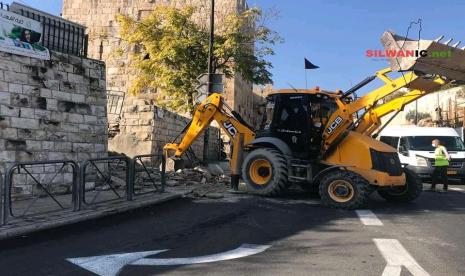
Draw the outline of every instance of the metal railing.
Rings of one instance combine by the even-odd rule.
[[[129,158],[125,156],[115,156],[103,158],[90,159],[83,162],[80,168],[81,192],[82,202],[87,205],[109,201],[124,198],[118,191],[123,184],[115,182],[116,175],[112,177],[112,172],[120,171],[118,169],[124,169],[124,184],[126,188],[125,194],[128,200],[130,200],[128,190],[131,184],[129,172]],[[87,192],[86,186],[89,174],[88,168],[90,167],[94,172],[93,177],[93,187],[90,188],[93,190],[92,200],[88,201],[86,196]],[[100,195],[108,190],[112,196],[108,196],[108,193],[105,193],[106,198],[99,201],[96,200]],[[120,165],[124,162],[124,166]]]
[[[72,189],[70,198],[73,211],[78,211],[78,201],[79,203],[78,192],[79,190],[77,173],[78,167],[76,162],[68,160],[58,160],[54,161],[43,161],[29,162],[15,163],[6,171],[3,186],[3,195],[2,224],[5,225],[9,217],[25,217],[31,209],[37,202],[40,198],[47,197],[51,199],[60,209],[60,210],[67,209],[62,201],[58,199],[57,194],[51,191],[50,187],[56,177],[61,173],[65,173],[65,168],[70,167],[72,170],[71,175],[72,173],[71,185]],[[23,174],[30,178],[33,185],[37,186],[43,193],[34,195],[32,192],[32,201],[25,204],[24,209],[21,215],[17,215],[13,212],[12,195],[13,180],[14,173],[20,174],[21,170],[25,172]],[[54,166],[58,165],[59,169],[49,175],[54,175],[45,183],[38,178],[36,173],[34,173],[34,166],[39,166],[42,165],[50,165]]]
[[[131,160],[130,169],[130,174],[133,180],[133,185],[131,185],[129,193],[132,199],[133,195],[137,195],[146,194],[152,192],[164,192],[165,190],[166,179],[165,176],[165,164],[166,166],[165,157],[163,154],[149,154],[147,155],[140,155],[136,156]]]
[[[116,200],[125,201],[135,200],[137,196],[153,193],[164,193],[166,180],[165,171],[165,160],[163,155],[159,154],[138,155],[131,159],[125,156],[115,156],[103,158],[89,159],[79,163],[72,160],[39,161],[31,162],[15,162],[6,171],[4,176],[0,175],[0,182],[2,193],[1,225],[6,225],[11,218],[28,217],[59,211],[68,210],[72,212],[79,211],[87,206]],[[35,193],[33,188],[27,200],[23,199],[12,200],[13,190],[18,175],[27,176],[21,178],[27,185],[36,188]],[[72,189],[67,193],[56,192],[52,189],[55,184],[69,185]],[[39,200],[44,198],[49,201],[47,207],[52,206],[55,208],[45,210],[39,206]],[[71,183],[66,183],[64,176],[62,181],[57,181],[56,176],[67,174]],[[21,212],[15,212],[14,205],[20,206]],[[47,182],[41,175],[49,176]],[[96,200],[99,196],[103,200]],[[42,166],[40,170],[36,168]]]

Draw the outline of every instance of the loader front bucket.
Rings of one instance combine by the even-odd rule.
[[[452,44],[450,40],[444,44],[439,42],[441,39],[433,40],[414,40],[403,37],[387,30],[381,38],[381,42],[385,50],[385,55],[388,59],[392,70],[400,72],[413,70],[420,73],[427,74],[433,74],[445,77],[450,80],[465,81],[465,52],[464,48],[458,48],[460,43],[450,46],[447,44]]]

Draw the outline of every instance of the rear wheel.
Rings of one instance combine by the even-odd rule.
[[[419,197],[422,192],[423,188],[423,184],[420,178],[413,172],[407,169],[404,170],[406,177],[406,184],[402,186],[386,189],[378,190],[378,194],[385,199],[389,201],[398,202],[409,202],[414,200]]]
[[[273,149],[263,148],[259,148],[249,153],[245,159],[242,168],[242,176],[249,190],[257,194],[271,196],[281,195],[288,187],[288,183],[287,162],[283,155],[279,152]]]
[[[340,170],[338,171],[330,171],[327,175],[323,176],[320,182],[320,194],[322,203],[326,206],[334,208],[351,209],[359,208],[366,204],[366,202],[369,196],[369,185],[367,181],[359,175],[353,172]]]

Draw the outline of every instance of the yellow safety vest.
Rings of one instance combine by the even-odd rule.
[[[446,151],[445,147],[444,146],[440,146],[435,149],[435,165],[433,166],[448,166],[449,164],[449,162],[445,153]]]

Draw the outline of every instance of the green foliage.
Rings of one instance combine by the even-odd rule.
[[[129,92],[133,94],[137,94],[143,91],[158,91],[158,104],[177,111],[193,111],[194,101],[197,95],[195,88],[198,84],[196,78],[201,74],[207,72],[208,65],[209,33],[207,27],[195,23],[195,7],[187,7],[179,9],[171,7],[159,6],[150,15],[139,21],[127,15],[118,15],[117,19],[120,25],[120,37],[137,51],[129,54],[131,66],[135,69],[136,75]],[[262,13],[257,9],[251,9],[239,15],[230,15],[226,17],[215,34],[214,55],[213,69],[217,72],[224,73],[226,77],[232,77],[236,71],[246,80],[256,84],[263,84],[272,83],[271,74],[269,70],[272,66],[264,57],[275,54],[271,46],[280,41],[279,36],[261,23]]]
[[[411,110],[405,115],[405,119],[408,121],[414,121],[415,119],[415,110]],[[431,118],[431,115],[428,113],[422,112],[418,112],[418,121],[423,120],[421,119]]]

